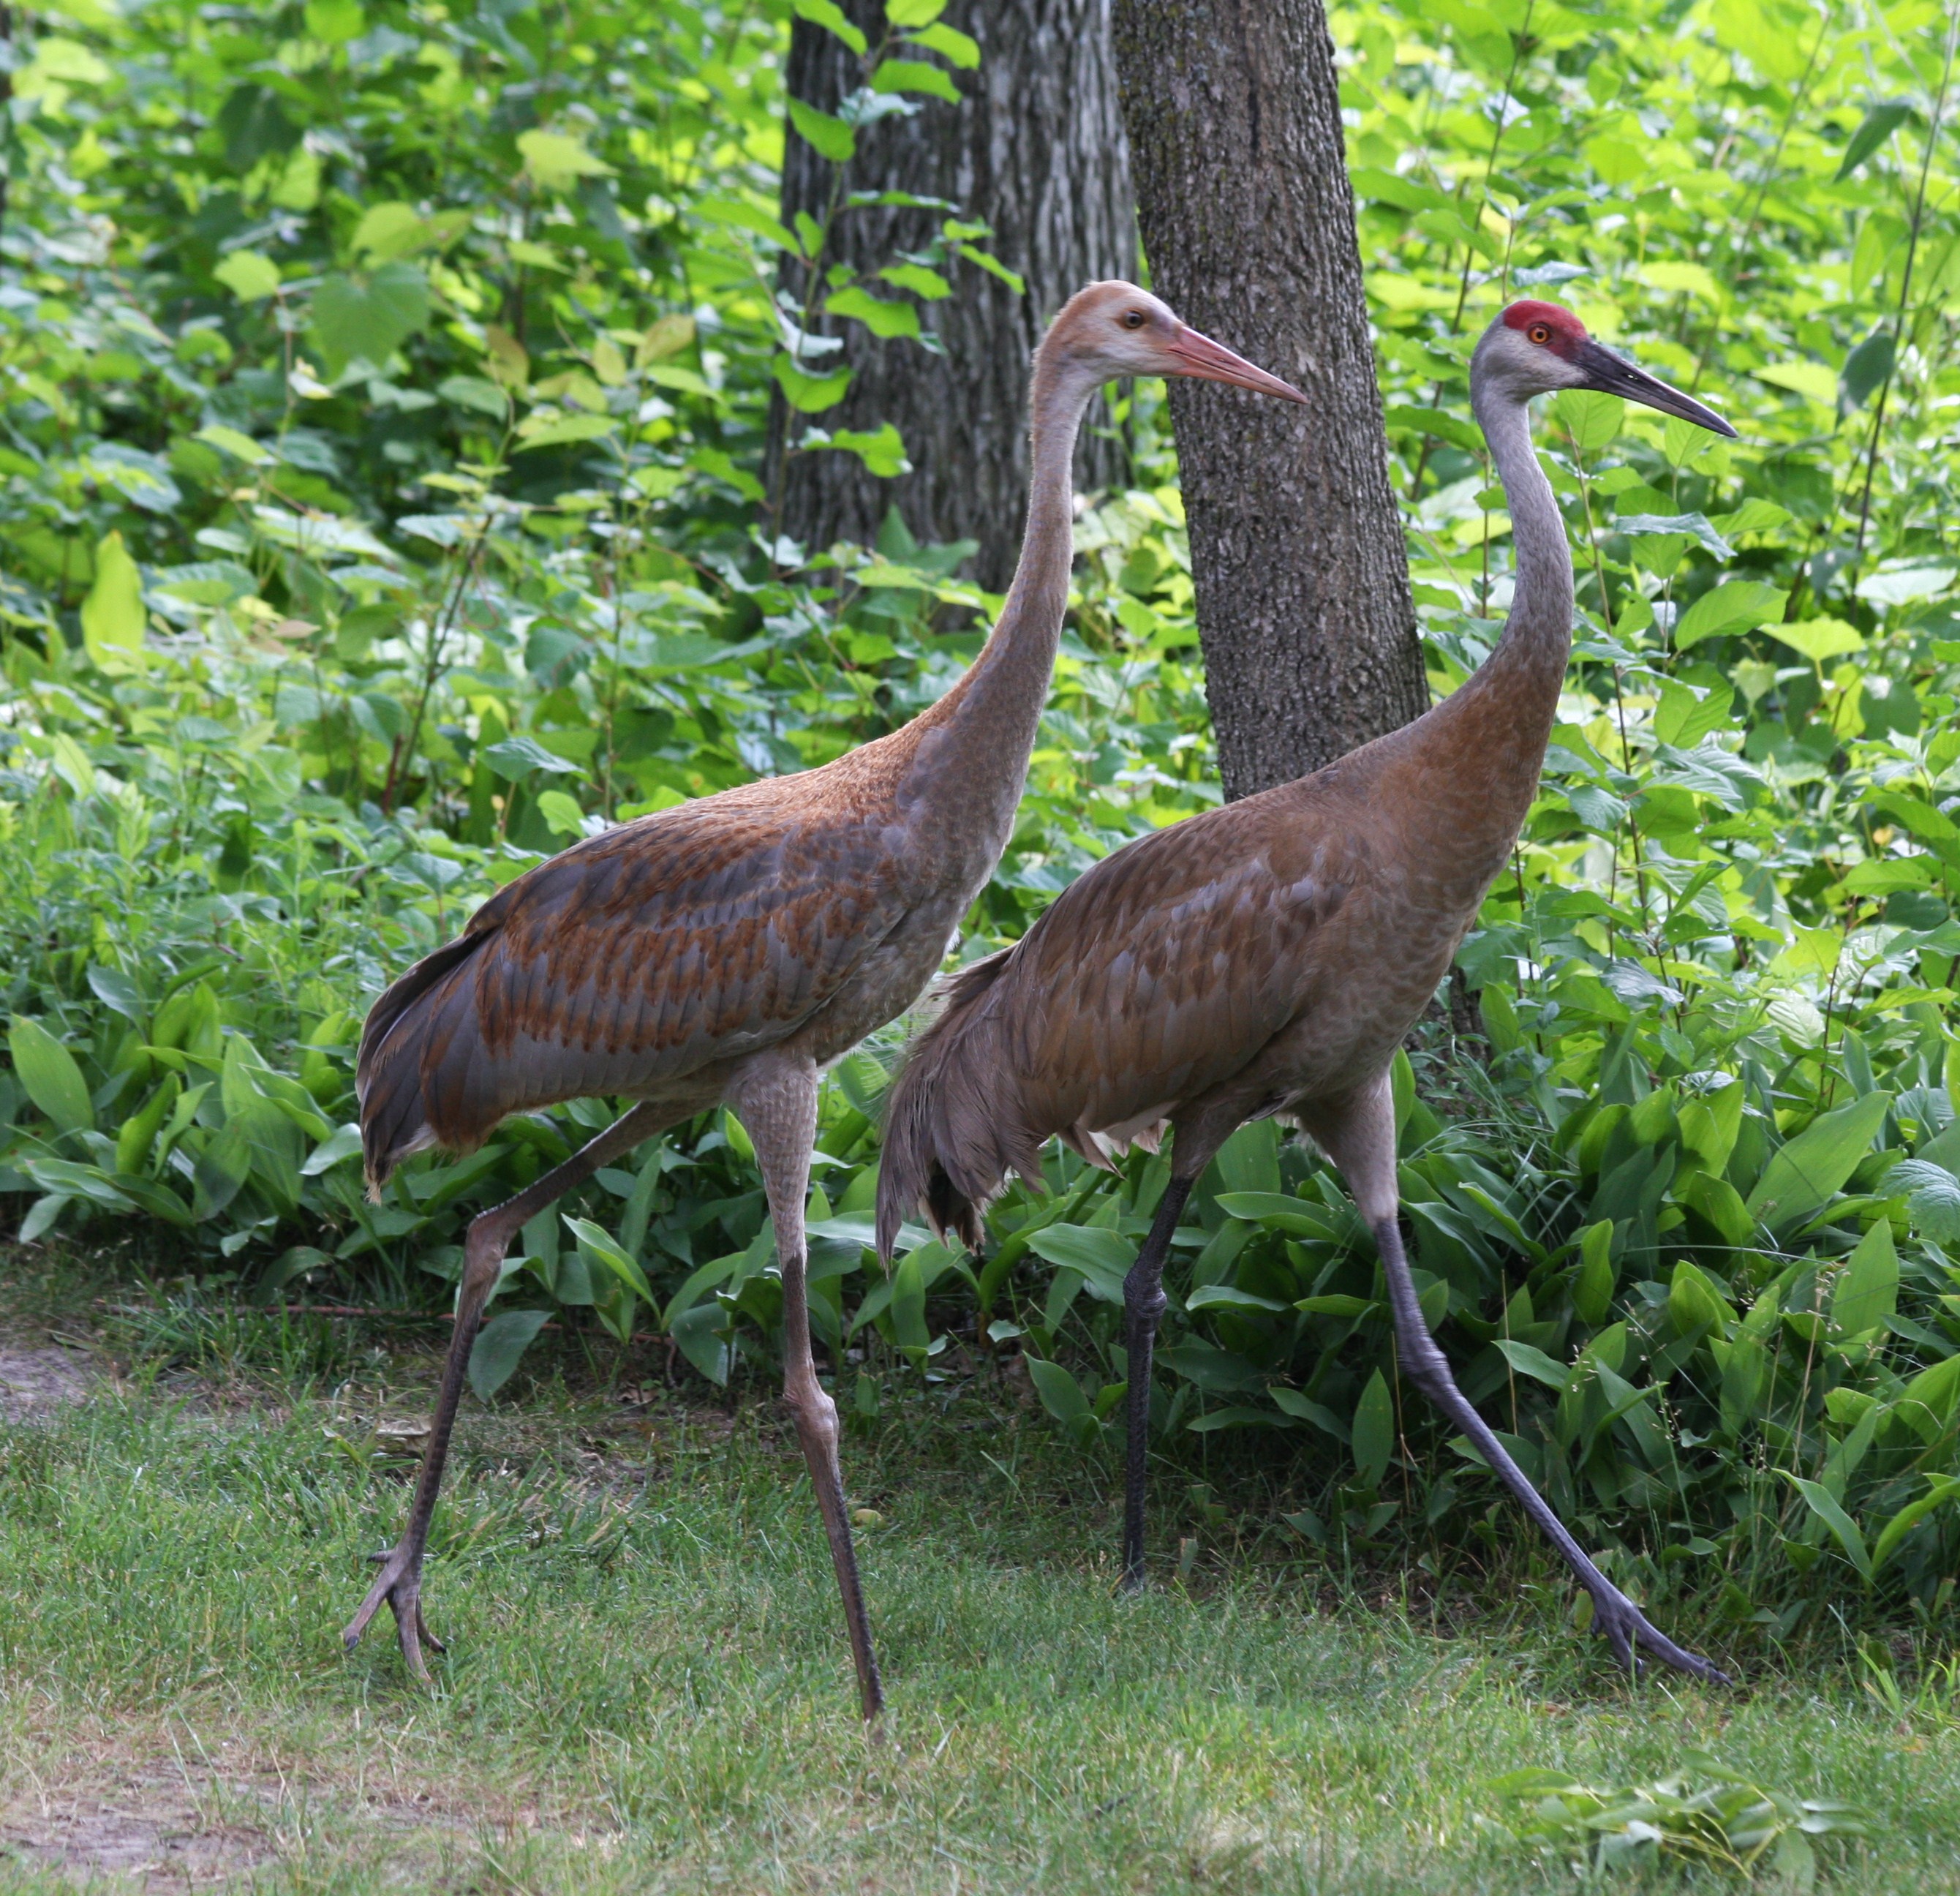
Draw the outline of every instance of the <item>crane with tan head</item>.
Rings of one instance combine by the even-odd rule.
[[[1563,517],[1531,445],[1528,403],[1537,394],[1569,388],[1607,391],[1729,436],[1723,419],[1596,343],[1568,310],[1527,301],[1508,306],[1479,339],[1470,372],[1471,400],[1509,503],[1515,560],[1514,591],[1503,639],[1472,679],[1422,717],[1307,777],[1191,818],[1118,850],[1070,886],[1015,946],[966,968],[952,982],[944,1011],[918,1041],[890,1101],[879,1194],[879,1243],[888,1257],[902,1218],[922,1203],[938,1227],[978,1248],[980,1210],[1010,1169],[1038,1181],[1042,1143],[1058,1134],[1098,1164],[1128,1140],[1171,1128],[1170,1177],[1125,1288],[1128,1449],[1124,1573],[1132,1586],[1143,1579],[1145,1461],[1152,1356],[1166,1255],[1188,1193],[1227,1136],[1245,1120],[1281,1112],[1293,1118],[1339,1168],[1378,1244],[1401,1364],[1499,1475],[1586,1588],[1615,1654],[1632,1666],[1637,1647],[1704,1679],[1723,1675],[1659,1633],[1585,1554],[1459,1390],[1422,1316],[1400,1237],[1391,1064],[1510,852],[1535,795],[1567,668],[1574,606],[1573,572]]]
[[[842,1486],[835,1408],[813,1365],[805,1289],[804,1209],[822,1068],[915,1002],[1007,843],[1058,647],[1071,562],[1071,452],[1084,409],[1101,384],[1118,376],[1193,376],[1300,401],[1299,392],[1185,325],[1160,301],[1127,282],[1105,281],[1079,292],[1056,318],[1036,353],[1032,381],[1032,481],[1022,556],[997,624],[971,668],[944,697],[905,727],[818,770],[759,782],[648,816],[578,843],[514,881],[476,911],[462,935],[417,963],[375,1002],[364,1030],[356,1075],[368,1179],[377,1193],[402,1160],[425,1147],[473,1150],[508,1116],[582,1096],[623,1097],[637,1103],[579,1152],[469,1225],[453,1339],[406,1528],[344,1636],[351,1649],[384,1600],[391,1605],[409,1669],[426,1678],[421,1592],[423,1557],[470,1352],[508,1244],[524,1223],[613,1158],[672,1125],[725,1103],[749,1131],[767,1192],[782,1279],[786,1396],[828,1534],[867,1718],[883,1700]]]

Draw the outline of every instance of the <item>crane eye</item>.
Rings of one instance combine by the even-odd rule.
[[[1529,339],[1536,345],[1545,345],[1551,340],[1551,332],[1548,326],[1539,323],[1531,326],[1527,333]]]
[[[1125,314],[1122,320],[1125,327],[1132,330],[1141,328],[1144,323],[1146,318],[1144,312],[1136,309],[1131,309]]]

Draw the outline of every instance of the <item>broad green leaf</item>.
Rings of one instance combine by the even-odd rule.
[[[1513,1370],[1562,1392],[1571,1381],[1571,1370],[1532,1345],[1510,1338],[1495,1339],[1494,1346]]]
[[[851,22],[833,0],[791,0],[793,10],[798,17],[828,30],[861,58],[867,51],[867,42],[863,32]]]
[[[628,1255],[609,1233],[591,1220],[564,1214],[563,1222],[584,1253],[603,1263],[641,1301],[650,1306],[657,1306],[657,1300],[638,1261]]]
[[[1358,1399],[1351,1428],[1351,1442],[1358,1480],[1365,1487],[1377,1487],[1392,1455],[1395,1436],[1394,1416],[1391,1395],[1380,1369],[1376,1369]]]
[[[231,253],[213,269],[212,275],[243,301],[252,302],[273,296],[279,288],[282,276],[275,262],[257,251],[240,250]]]
[[[276,457],[255,440],[237,429],[221,423],[210,423],[200,429],[194,438],[207,442],[251,466],[270,465]]]
[[[947,0],[886,0],[886,11],[887,21],[892,27],[901,29],[918,29],[937,20],[944,10]]]
[[[1080,1272],[1093,1294],[1102,1301],[1121,1305],[1124,1299],[1124,1280],[1137,1257],[1134,1243],[1111,1229],[1053,1223],[1034,1233],[1028,1241],[1029,1248],[1049,1261]]]
[[[584,813],[578,801],[562,790],[548,789],[539,793],[537,800],[539,811],[553,834],[574,837],[584,835]]]
[[[1571,445],[1582,458],[1589,460],[1598,455],[1617,438],[1623,422],[1625,404],[1618,397],[1591,390],[1569,389],[1557,395],[1549,407],[1550,419],[1570,439]]]
[[[870,84],[873,92],[897,94],[924,94],[957,105],[961,96],[955,83],[943,69],[921,61],[886,59],[880,63],[871,76]]]
[[[827,314],[861,320],[879,337],[917,336],[921,332],[917,309],[908,302],[875,298],[859,286],[851,285],[829,295],[824,305]]]
[[[1825,617],[1794,623],[1769,625],[1763,628],[1774,638],[1793,648],[1814,663],[1863,651],[1865,642],[1863,635],[1847,623],[1839,619]]]
[[[1090,1406],[1074,1377],[1059,1364],[1030,1355],[1024,1359],[1032,1381],[1045,1407],[1056,1420],[1068,1427],[1090,1416]]]
[[[1734,1313],[1706,1273],[1685,1258],[1675,1263],[1671,1279],[1668,1302],[1669,1318],[1676,1330],[1684,1335],[1699,1326],[1708,1326],[1717,1337],[1725,1337]]]
[[[95,1123],[90,1092],[78,1064],[68,1049],[35,1019],[17,1015],[11,1018],[9,1033],[9,1053],[16,1077],[33,1103],[62,1133],[93,1129]]]
[[[1898,1263],[1889,1222],[1882,1217],[1876,1221],[1838,1273],[1833,1290],[1831,1308],[1832,1322],[1841,1336],[1856,1337],[1875,1329],[1895,1311],[1899,1277]]]
[[[1900,1509],[1886,1523],[1871,1549],[1871,1567],[1873,1575],[1882,1570],[1911,1529],[1930,1513],[1960,1493],[1960,1478],[1950,1475],[1930,1475],[1929,1492]]]
[[[397,348],[427,324],[431,307],[428,281],[420,268],[402,261],[383,263],[364,280],[345,274],[329,275],[315,292],[311,308],[311,332],[329,373],[336,374],[351,360],[361,358],[377,368],[383,366]]]
[[[1825,407],[1834,406],[1838,397],[1839,383],[1838,374],[1825,364],[1808,360],[1796,360],[1768,366],[1751,371],[1758,380],[1795,391]]]
[[[1784,591],[1758,581],[1738,580],[1723,582],[1694,601],[1678,620],[1672,634],[1676,649],[1682,651],[1706,639],[1762,626],[1780,617],[1788,597]],[[1779,638],[1790,628],[1771,627]]]
[[[548,1321],[549,1313],[543,1310],[511,1310],[493,1317],[482,1325],[472,1347],[467,1373],[471,1387],[480,1400],[488,1401],[514,1372],[523,1355]]]
[[[1915,1230],[1943,1246],[1960,1244],[1960,1180],[1947,1167],[1923,1158],[1901,1160],[1886,1174],[1882,1189],[1889,1193],[1906,1194],[1908,1215]]]
[[[516,140],[526,173],[543,189],[560,193],[571,190],[581,179],[612,176],[613,167],[588,151],[580,140],[565,134],[540,129],[522,132]]]
[[[792,97],[787,100],[788,114],[796,131],[824,158],[835,163],[846,163],[855,155],[856,142],[854,129],[842,120]]]
[[[1890,329],[1882,325],[1875,329],[1847,355],[1840,383],[1845,406],[1853,409],[1862,407],[1870,395],[1891,378],[1895,360],[1895,341]]]
[[[811,376],[797,368],[787,353],[778,352],[772,364],[772,374],[792,406],[803,413],[822,413],[842,401],[851,380],[851,371],[847,368],[826,376]]]
[[[587,413],[576,413],[555,419],[531,416],[520,425],[518,452],[526,452],[550,447],[584,443],[607,437],[616,432],[618,423],[610,416]]]
[[[943,23],[937,23],[906,34],[907,43],[937,53],[954,66],[963,69],[975,69],[981,63],[981,52],[978,43],[968,35]]]
[[[1890,1108],[1892,1096],[1882,1091],[1876,1091],[1825,1114],[1774,1152],[1746,1201],[1748,1211],[1774,1230],[1783,1230],[1815,1213],[1841,1189],[1866,1153]]]
[[[881,477],[892,477],[910,471],[912,464],[906,457],[902,439],[894,425],[886,422],[876,431],[836,430],[829,434],[829,446],[857,454],[870,473]]]
[[[1614,1227],[1611,1220],[1600,1220],[1590,1225],[1583,1234],[1581,1246],[1581,1264],[1573,1283],[1573,1305],[1583,1321],[1589,1325],[1602,1324],[1610,1311],[1612,1294],[1617,1286],[1617,1273],[1611,1255]]]
[[[517,781],[533,770],[580,774],[580,766],[549,750],[530,736],[519,736],[504,739],[485,748],[480,754],[498,776],[508,781]]]
[[[95,578],[81,606],[80,615],[85,647],[91,660],[105,673],[125,673],[142,669],[146,660],[143,638],[145,624],[141,574],[119,531],[112,531],[97,545]]]
[[[1848,142],[1834,179],[1843,180],[1866,161],[1900,126],[1918,116],[1916,108],[1910,100],[1896,98],[1872,107]]]
[[[1834,1536],[1860,1576],[1869,1582],[1873,1576],[1874,1566],[1857,1525],[1838,1499],[1820,1482],[1801,1477],[1786,1470],[1780,1471],[1801,1495],[1808,1506]]]

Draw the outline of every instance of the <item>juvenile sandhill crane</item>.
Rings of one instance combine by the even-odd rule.
[[[1510,305],[1480,339],[1470,371],[1471,399],[1509,502],[1516,562],[1514,596],[1502,642],[1470,681],[1418,720],[1306,778],[1194,817],[1128,845],[1076,881],[1014,947],[963,970],[892,1093],[878,1197],[880,1243],[888,1255],[901,1218],[922,1201],[937,1226],[978,1247],[980,1209],[1010,1168],[1037,1181],[1042,1142],[1057,1133],[1090,1159],[1167,1120],[1174,1133],[1169,1181],[1125,1288],[1128,1448],[1124,1573],[1132,1587],[1143,1580],[1145,1451],[1152,1353],[1165,1256],[1188,1193],[1229,1133],[1248,1119],[1284,1111],[1312,1136],[1340,1168],[1379,1245],[1402,1363],[1503,1480],[1586,1587],[1616,1656],[1634,1667],[1634,1645],[1707,1680],[1722,1675],[1659,1633],[1585,1554],[1458,1388],[1423,1319],[1400,1238],[1390,1065],[1512,849],[1535,793],[1567,666],[1574,601],[1573,569],[1561,515],[1530,443],[1529,400],[1567,387],[1610,392],[1731,436],[1720,416],[1596,344],[1569,311],[1543,301]]]
[[[1009,836],[1057,647],[1071,566],[1071,452],[1084,408],[1102,383],[1122,375],[1188,375],[1303,401],[1299,392],[1185,325],[1160,301],[1125,282],[1101,282],[1079,292],[1055,320],[1034,358],[1031,488],[1022,557],[996,626],[973,665],[946,696],[906,726],[818,770],[751,784],[644,817],[578,844],[514,881],[478,910],[462,935],[419,962],[380,997],[366,1021],[356,1072],[368,1179],[377,1193],[400,1161],[425,1147],[473,1150],[508,1115],[583,1095],[625,1096],[638,1103],[579,1152],[469,1226],[452,1343],[406,1528],[344,1636],[351,1649],[384,1599],[393,1607],[407,1665],[426,1678],[420,1573],[472,1343],[509,1242],[524,1223],[613,1158],[675,1123],[726,1103],[750,1133],[768,1195],[782,1276],[786,1397],[819,1504],[842,1593],[865,1717],[883,1701],[841,1483],[835,1410],[813,1365],[805,1290],[804,1208],[822,1068],[912,1004],[940,963],[950,935],[992,871]]]

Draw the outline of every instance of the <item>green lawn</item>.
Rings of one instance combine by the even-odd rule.
[[[348,1660],[336,1638],[405,1505],[404,1462],[375,1455],[374,1423],[414,1416],[429,1359],[367,1354],[333,1396],[234,1381],[142,1378],[0,1429],[0,1891],[71,1887],[78,1875],[113,1888],[630,1891],[676,1890],[1509,1891],[1573,1887],[1570,1869],[1503,1847],[1477,1821],[1502,1812],[1485,1780],[1531,1764],[1620,1781],[1659,1777],[1690,1747],[1706,1746],[1770,1786],[1868,1805],[1876,1835],[1826,1852],[1828,1882],[1860,1891],[1960,1891],[1960,1729],[1888,1718],[1844,1671],[1761,1678],[1732,1697],[1659,1681],[1629,1689],[1535,1596],[1494,1602],[1455,1636],[1332,1593],[1319,1568],[1201,1549],[1188,1591],[1172,1582],[1134,1602],[1113,1598],[1106,1478],[1059,1448],[1045,1427],[898,1429],[846,1446],[854,1497],[879,1509],[862,1550],[892,1707],[883,1742],[861,1732],[820,1531],[791,1439],[765,1406],[727,1416],[662,1397],[645,1413],[602,1394],[465,1409],[464,1452],[441,1518],[428,1587],[430,1620],[452,1646],[432,1695],[409,1687],[387,1628]],[[1684,1887],[1669,1872],[1614,1887]]]

